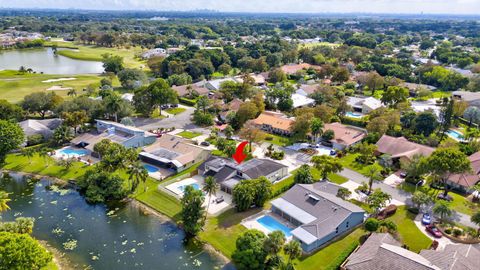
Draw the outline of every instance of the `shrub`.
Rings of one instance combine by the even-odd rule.
[[[45,140],[42,134],[35,134],[27,137],[27,146],[31,146],[40,144],[44,142]]]
[[[456,228],[453,230],[453,235],[456,237],[458,237],[462,235],[463,235],[463,230]]]
[[[269,135],[268,134],[265,138],[265,140],[270,141],[272,141],[273,140],[273,136]]]
[[[277,160],[282,160],[284,157],[285,153],[282,151],[276,151],[271,154],[271,158]]]
[[[194,99],[189,99],[184,97],[180,97],[179,100],[179,102],[185,105],[190,106],[195,106],[196,104],[196,100]]]
[[[408,211],[413,214],[418,215],[419,213],[419,209],[415,207],[410,207],[412,208],[408,208]]]
[[[452,233],[452,229],[450,228],[448,228],[444,230],[445,233],[450,235]]]
[[[365,229],[370,232],[376,232],[379,226],[379,221],[377,219],[373,218],[368,218],[365,223],[364,226]]]

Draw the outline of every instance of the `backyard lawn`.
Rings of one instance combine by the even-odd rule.
[[[429,248],[432,242],[433,241],[429,238],[422,232],[418,229],[414,222],[415,215],[407,211],[407,208],[404,206],[400,206],[394,215],[388,218],[390,220],[394,222],[397,226],[398,233],[401,237],[401,241],[411,250],[418,253],[420,250]]]
[[[373,163],[375,164],[365,166],[364,164],[360,164],[354,160],[360,155],[357,153],[354,154],[348,154],[343,157],[339,159],[341,164],[344,166],[342,167],[348,168],[366,176],[368,175],[368,170],[373,166],[378,167],[381,171],[382,167],[377,163]]]
[[[170,108],[165,110],[167,113],[175,115],[182,113],[187,110],[184,108],[178,107],[176,108]]]
[[[101,78],[97,75],[58,75],[36,74],[21,74],[16,71],[4,70],[0,72],[0,99],[4,99],[10,102],[16,103],[22,100],[24,96],[34,92],[46,91],[46,89],[56,85],[60,85],[66,88],[70,87],[76,89],[77,94],[81,94],[82,89],[91,84],[99,84]],[[51,82],[42,82],[53,79],[64,78],[69,77],[75,78],[75,80]],[[66,90],[56,90],[55,93],[66,98],[68,91]]]
[[[339,269],[339,267],[343,262],[354,250],[358,246],[360,242],[360,238],[365,235],[365,231],[361,228],[354,229],[354,231],[335,242],[309,256],[296,261],[296,269],[303,270],[308,270]]]
[[[177,134],[177,135],[187,139],[192,139],[201,135],[203,134],[199,132],[185,131],[183,131]]]

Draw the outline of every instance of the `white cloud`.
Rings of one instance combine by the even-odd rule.
[[[271,12],[305,12],[316,13],[339,12],[363,12],[386,13],[441,13],[464,14],[476,14],[480,13],[480,0],[79,0],[23,0],[19,1],[5,0],[0,0],[0,7],[15,7],[26,8],[30,7],[41,8],[67,8],[121,10],[130,10],[134,9],[139,10],[184,10],[207,9],[226,11]]]

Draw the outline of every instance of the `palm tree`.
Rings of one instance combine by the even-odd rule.
[[[8,197],[8,193],[4,191],[0,191],[0,213],[6,211],[10,209],[10,208],[7,203],[11,201]]]
[[[50,151],[51,153],[52,149],[44,147],[42,147],[38,152],[39,156],[43,158],[47,168],[50,166],[50,162],[49,153]]]
[[[121,97],[117,94],[112,94],[114,95],[108,95],[105,99],[105,105],[107,110],[109,114],[113,114],[115,119],[115,122],[118,122],[118,112],[121,110],[123,101]]]
[[[302,253],[302,249],[300,244],[298,241],[294,240],[293,240],[289,242],[284,246],[284,252],[288,257],[288,264],[292,265],[291,264],[292,260],[293,260],[300,257]]]
[[[323,128],[324,126],[323,122],[319,119],[317,118],[313,118],[311,123],[311,127],[310,127],[312,135],[312,139],[314,143],[316,142],[318,137],[322,135]]]
[[[69,127],[65,125],[61,125],[55,129],[53,134],[53,138],[52,138],[55,144],[59,145],[63,145],[64,143],[68,142],[73,139],[73,135],[71,131],[70,127]]]
[[[203,189],[203,190],[209,197],[209,198],[206,211],[205,212],[204,221],[205,221],[207,216],[209,207],[211,202],[211,196],[216,194],[216,193],[218,189],[218,185],[216,182],[215,178],[211,176],[207,176],[205,179],[205,183]]]
[[[144,185],[144,193],[146,190],[146,181],[148,178],[148,172],[145,168],[141,163],[137,161],[137,162],[128,167],[127,172],[129,176],[129,180],[131,181],[131,192],[135,191],[141,181]]]
[[[451,210],[449,205],[447,202],[443,201],[438,201],[434,206],[432,210],[434,214],[438,215],[439,216],[441,221],[445,221],[446,219],[447,218],[452,215],[453,211]]]
[[[370,194],[372,192],[373,182],[381,179],[380,169],[376,166],[370,166],[367,171],[367,176],[369,179],[369,187],[368,194]]]
[[[471,216],[471,222],[472,222],[479,226],[478,230],[480,233],[480,211],[476,213]]]

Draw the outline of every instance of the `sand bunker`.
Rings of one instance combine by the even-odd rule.
[[[76,78],[60,78],[56,79],[51,79],[43,81],[41,82],[44,83],[49,83],[53,82],[66,81],[76,80]]]
[[[57,91],[70,90],[73,88],[69,87],[65,87],[57,85],[53,86],[47,89],[47,91]]]

